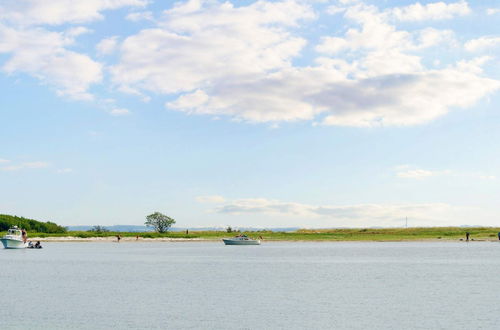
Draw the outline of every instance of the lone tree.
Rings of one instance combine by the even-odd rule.
[[[167,216],[159,212],[154,212],[156,213],[151,214],[146,217],[146,220],[145,225],[151,227],[152,227],[159,233],[163,233],[168,232],[168,229],[177,222],[174,219]]]

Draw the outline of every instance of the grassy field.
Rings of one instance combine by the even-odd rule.
[[[282,240],[295,241],[400,241],[423,240],[434,240],[438,239],[447,240],[454,240],[465,239],[465,233],[470,232],[472,240],[497,240],[500,227],[495,228],[487,227],[466,228],[454,227],[432,227],[428,228],[396,228],[374,229],[319,229],[313,230],[305,229],[292,232],[277,232],[265,231],[243,232],[250,237],[257,238],[260,236],[265,240],[273,240],[278,241]],[[75,237],[80,238],[103,237],[109,237],[119,235],[123,237],[134,237],[138,235],[142,238],[182,238],[186,239],[193,238],[213,240],[234,236],[239,233],[228,233],[224,231],[189,231],[189,235],[184,232],[171,232],[164,234],[149,232],[144,233],[128,232],[110,232],[100,233],[81,231],[72,231],[72,232],[52,234],[42,233],[28,232],[29,237],[38,237],[42,238],[53,237]]]

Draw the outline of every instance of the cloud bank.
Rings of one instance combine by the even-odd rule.
[[[460,207],[444,203],[386,204],[377,204],[373,203],[367,204],[343,205],[314,205],[261,198],[244,198],[246,199],[226,200],[216,201],[217,206],[209,211],[218,215],[240,216],[255,216],[258,223],[258,217],[265,216],[279,222],[281,218],[283,224],[299,224],[303,227],[329,227],[333,226],[352,227],[389,226],[401,226],[406,217],[410,219],[413,226],[445,226],[451,224],[456,224],[459,218],[466,223],[471,223],[471,215],[479,211],[473,208]]]
[[[484,52],[498,45],[498,35],[484,35],[464,42],[449,28],[436,28],[435,21],[448,22],[471,15],[472,9],[467,1],[419,3],[398,7],[381,8],[358,1],[337,1],[335,5],[319,5],[315,2],[294,0],[269,1],[261,0],[237,5],[227,1],[188,0],[175,3],[161,12],[150,11],[146,0],[104,0],[70,1],[7,0],[0,4],[0,53],[7,58],[0,68],[8,75],[28,74],[54,89],[59,95],[75,99],[91,100],[96,98],[91,89],[110,81],[113,91],[138,95],[144,100],[161,98],[167,109],[192,114],[219,117],[224,116],[237,121],[277,124],[281,122],[309,121],[313,124],[358,127],[418,125],[431,121],[459,108],[469,108],[500,89],[500,82],[482,70],[488,61],[498,61],[498,56],[474,57],[473,53]],[[86,27],[94,22],[106,20],[105,12],[124,8],[134,10],[122,15],[123,22],[132,26],[124,36],[104,36],[91,48],[97,59],[78,48],[80,35],[99,32]],[[322,16],[333,22],[324,29],[319,23]],[[438,53],[457,55],[435,59]],[[419,23],[410,28],[407,22]],[[462,55],[464,48],[469,55]]]
[[[111,68],[114,83],[122,90],[139,94],[148,92],[176,96],[173,101],[166,102],[166,108],[192,114],[226,116],[238,120],[258,123],[307,120],[326,125],[351,126],[415,125],[431,121],[457,108],[467,108],[500,88],[500,82],[483,75],[481,65],[477,60],[462,60],[438,69],[425,66],[422,52],[433,47],[458,47],[453,31],[428,28],[413,31],[398,29],[393,20],[442,20],[469,14],[471,10],[465,1],[450,4],[438,3],[423,6],[419,4],[382,11],[376,7],[357,2],[329,12],[342,13],[342,20],[352,26],[344,33],[332,32],[335,36],[323,35],[317,45],[309,45],[317,52],[312,65],[298,66],[293,63],[307,48],[309,42],[296,31],[316,18],[318,14],[308,3],[292,1],[267,2],[261,1],[238,7],[226,2],[189,1],[179,3],[160,18],[155,28],[145,29],[123,41],[120,47],[121,57],[118,64]]]

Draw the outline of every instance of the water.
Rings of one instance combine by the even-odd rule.
[[[220,243],[44,243],[44,250],[0,250],[0,280],[2,297],[0,307],[0,329],[326,329],[500,329],[500,244],[491,242],[444,243],[266,243],[261,246],[225,246]]]

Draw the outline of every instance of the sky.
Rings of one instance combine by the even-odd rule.
[[[408,217],[408,226],[500,226],[500,2],[496,0],[471,1],[349,0],[208,1],[110,0],[2,0],[0,4],[0,213],[23,216],[65,225],[143,225],[146,215],[158,211],[175,218],[179,227],[292,227],[315,228],[344,227],[402,227]]]

